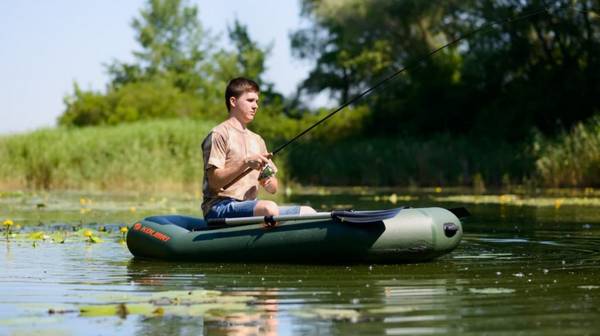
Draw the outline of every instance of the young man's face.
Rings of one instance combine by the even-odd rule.
[[[243,93],[239,98],[232,97],[231,102],[231,113],[243,123],[246,124],[250,123],[254,118],[258,108],[258,103],[259,99],[258,92],[251,91]]]

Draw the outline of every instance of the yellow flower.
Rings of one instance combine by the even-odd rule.
[[[13,225],[15,223],[12,220],[8,219],[4,221],[3,224],[5,226],[9,227]]]
[[[85,230],[83,233],[84,236],[87,237],[92,237],[93,234],[91,230]]]
[[[120,228],[120,232],[124,234],[128,232],[128,228],[124,226]]]
[[[554,205],[555,209],[559,209],[562,205],[564,201],[563,197],[555,200]]]

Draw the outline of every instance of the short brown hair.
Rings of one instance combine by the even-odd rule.
[[[229,111],[231,107],[229,101],[231,97],[239,98],[243,93],[250,92],[261,92],[257,83],[249,79],[243,77],[239,77],[233,79],[229,82],[225,91],[225,99],[227,110]]]

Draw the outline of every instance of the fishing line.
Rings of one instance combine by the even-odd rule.
[[[398,70],[381,80],[371,87],[356,95],[352,98],[344,103],[311,126],[306,129],[285,143],[276,148],[271,154],[273,156],[280,152],[295,141],[345,108],[371,93],[404,72],[417,66],[430,57],[447,48],[456,44],[461,41],[469,38],[483,31],[497,26],[501,26],[518,21],[523,20],[544,13],[553,14],[549,13],[550,6],[545,6],[532,11],[500,20],[487,23],[471,31],[420,57],[412,63]],[[246,170],[230,182],[220,189],[225,190],[252,171],[252,168],[247,168]]]
[[[524,14],[495,22],[491,22],[455,39],[448,43],[418,58],[415,62],[400,69],[381,80],[373,86],[350,99],[308,128],[297,135],[287,142],[281,145],[272,152],[273,156],[298,139],[348,106],[354,103],[404,72],[418,65],[430,57],[443,50],[455,44],[495,25],[501,25],[525,19],[548,11],[547,6],[534,11]]]

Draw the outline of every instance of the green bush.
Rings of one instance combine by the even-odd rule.
[[[102,93],[90,91],[82,91],[75,83],[73,95],[64,98],[64,102],[66,109],[64,113],[60,116],[58,121],[60,125],[77,126],[99,125],[105,122],[112,108],[110,100]]]
[[[216,114],[225,110],[224,105],[221,101],[205,99],[188,92],[183,92],[167,80],[159,78],[151,81],[129,83],[110,90],[105,94],[88,91],[82,91],[75,85],[73,96],[65,98],[66,111],[59,119],[59,125],[70,126],[114,125],[124,122],[132,122],[142,120],[186,117],[191,118],[201,118]]]
[[[536,173],[544,185],[555,187],[585,187],[600,186],[600,115],[596,115],[586,122],[577,124],[570,132],[562,134],[556,140],[551,140],[538,136],[537,143],[538,158],[536,162]]]

